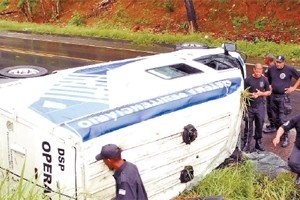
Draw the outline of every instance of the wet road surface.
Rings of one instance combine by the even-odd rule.
[[[152,47],[136,47],[128,42],[113,40],[94,39],[82,37],[74,37],[47,35],[4,32],[0,32],[0,69],[17,65],[33,65],[47,68],[50,72],[56,70],[63,69],[91,64],[140,56],[152,55],[158,53],[169,52],[173,50],[173,46],[160,46],[160,45]],[[275,133],[263,134],[263,144],[267,151],[275,152],[285,160],[288,158],[295,138],[295,131],[292,130],[289,137],[290,145],[286,148],[281,148],[280,145],[275,148],[272,143]],[[289,116],[290,117],[300,114],[300,92],[299,90],[290,95],[291,96],[293,111]],[[250,66],[248,66],[248,75],[251,71]]]
[[[289,134],[289,146],[285,148],[281,148],[280,144],[275,147],[274,146],[272,143],[273,138],[276,136],[276,133],[271,133],[263,134],[263,138],[262,141],[264,146],[266,150],[274,153],[278,155],[283,159],[286,161],[287,161],[290,154],[293,146],[294,144],[296,134],[295,129],[292,129]],[[296,91],[298,92],[295,92],[290,95],[292,103],[293,109],[292,113],[289,116],[288,114],[288,119],[289,119],[294,116],[300,114],[300,101],[299,103],[300,95],[300,91]]]
[[[59,69],[63,69],[108,61],[118,60],[140,56],[152,55],[158,53],[172,51],[173,47],[169,46],[162,46],[160,45],[152,47],[137,47],[125,41],[104,39],[100,39],[83,37],[56,36],[52,35],[29,34],[13,32],[0,32],[0,69],[17,65],[28,65],[28,64],[47,68],[50,72]]]

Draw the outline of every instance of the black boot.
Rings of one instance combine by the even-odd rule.
[[[262,147],[262,143],[260,139],[257,139],[255,144],[255,148],[260,151],[264,151],[265,150],[263,146]]]
[[[297,176],[295,182],[296,185],[300,185],[300,174],[297,174]]]

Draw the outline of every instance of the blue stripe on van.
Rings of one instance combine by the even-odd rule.
[[[132,104],[127,105],[113,109],[100,112],[91,115],[77,120],[74,120],[62,125],[62,126],[80,134],[84,142],[100,136],[125,127],[166,114],[180,110],[191,106],[227,96],[238,90],[241,86],[241,78],[231,78],[202,85],[170,94]],[[86,109],[85,105],[82,109]]]

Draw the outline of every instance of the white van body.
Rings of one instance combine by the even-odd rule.
[[[18,182],[20,177],[29,182],[34,182],[43,189],[45,195],[54,199],[112,199],[115,195],[115,181],[110,170],[100,161],[96,162],[95,157],[100,151],[102,146],[111,142],[123,148],[122,157],[128,161],[137,164],[149,198],[154,200],[171,199],[203,178],[232,154],[238,141],[242,116],[241,95],[245,73],[245,65],[238,52],[230,52],[227,56],[223,48],[196,48],[194,49],[184,49],[168,53],[92,65],[64,70],[42,77],[22,79],[0,85],[0,176],[10,175],[10,182]],[[195,139],[188,144],[183,141],[184,126],[191,124],[197,130]],[[185,182],[180,181],[180,173],[187,166],[192,166],[194,175],[191,181]]]

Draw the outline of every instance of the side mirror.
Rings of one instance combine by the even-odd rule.
[[[224,54],[226,55],[230,55],[228,53],[229,51],[234,52],[238,49],[237,48],[236,44],[232,43],[223,43],[222,46],[224,49]]]

